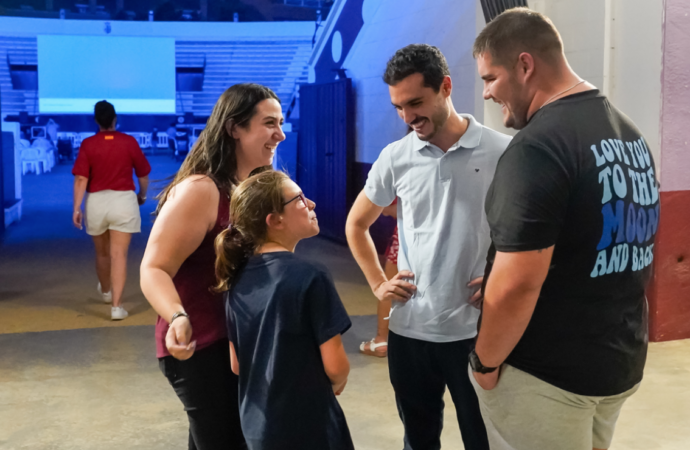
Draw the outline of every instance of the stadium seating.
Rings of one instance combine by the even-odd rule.
[[[13,90],[9,64],[18,64],[37,65],[37,47],[36,38],[14,37],[4,37],[0,36],[0,84],[1,110],[3,114],[17,114],[20,112],[27,112],[32,115],[38,113],[38,99],[36,90]]]
[[[286,40],[268,39],[260,40],[228,42],[188,41],[176,41],[176,61],[178,68],[199,62],[199,55],[205,55],[205,71],[202,92],[179,92],[177,98],[177,108],[178,114],[191,111],[198,116],[208,116],[218,98],[229,86],[240,83],[253,82],[265,85],[274,90],[281,100],[285,112],[296,84],[307,82],[308,74],[307,64],[311,53],[311,39],[297,40]]]
[[[202,91],[190,92],[177,92],[176,112],[181,115],[191,112],[196,116],[208,117],[214,105],[221,93],[231,85],[246,82],[254,82],[266,85],[275,91],[281,100],[285,112],[296,85],[307,81],[308,75],[307,64],[312,51],[311,38],[267,38],[260,40],[212,41],[189,41],[177,40],[176,45],[176,67],[198,66],[205,63],[204,79]],[[36,90],[13,90],[8,61],[12,64],[37,65],[37,45],[36,38],[15,37],[0,37],[0,95],[3,114],[15,114],[26,112],[31,115],[38,113],[38,99]]]

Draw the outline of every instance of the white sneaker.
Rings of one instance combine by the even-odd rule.
[[[124,319],[128,316],[128,312],[122,307],[111,307],[111,320],[120,320]]]
[[[102,290],[100,282],[98,283],[97,289],[98,293],[102,296],[104,303],[112,303],[112,290],[106,293],[103,293]]]

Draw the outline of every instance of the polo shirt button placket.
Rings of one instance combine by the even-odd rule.
[[[439,181],[443,182],[447,182],[450,180],[449,169],[450,169],[448,164],[447,163],[446,158],[448,154],[446,153],[440,158],[438,163],[439,165]]]

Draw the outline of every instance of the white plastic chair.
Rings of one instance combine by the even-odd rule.
[[[169,146],[169,140],[168,142],[169,137],[167,133],[165,132],[158,132],[157,135],[157,147],[160,148],[168,148]]]
[[[150,147],[151,144],[150,139],[150,135],[151,134],[147,133],[137,132],[139,133],[132,133],[132,134],[136,139],[141,149]]]
[[[91,132],[82,132],[78,133],[74,133],[76,134],[76,139],[74,147],[76,149],[80,148],[82,141],[87,138],[95,135],[97,133]],[[78,155],[78,150],[76,154]]]
[[[148,148],[150,145],[150,136],[148,133],[136,132],[127,132],[124,134],[126,134],[136,139],[138,144],[139,144],[140,148]]]
[[[43,161],[40,158],[40,154],[38,148],[26,147],[21,150],[22,168],[22,175],[24,175],[30,171],[38,175],[42,174],[41,173],[41,166],[43,165]]]
[[[56,148],[54,147],[46,151],[48,156],[48,161],[50,168],[49,172],[56,164],[55,152]]]
[[[151,140],[152,133],[141,133],[140,136],[140,147],[143,148],[148,148],[152,146],[152,138]]]
[[[86,139],[95,135],[97,133],[91,132],[82,132],[77,134],[79,134],[79,145],[81,145],[82,141]]]
[[[50,172],[55,164],[55,158],[54,156],[52,142],[45,138],[36,138],[32,144],[31,148],[34,148],[38,150],[39,155],[38,159],[43,164],[42,168],[43,172]]]

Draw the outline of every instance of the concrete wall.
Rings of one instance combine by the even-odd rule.
[[[387,61],[400,48],[413,43],[426,43],[439,47],[448,61],[454,86],[452,97],[457,112],[475,113],[477,84],[476,67],[471,51],[477,28],[476,14],[478,1],[474,0],[438,0],[423,2],[411,0],[365,0],[362,9],[364,25],[358,36],[343,65],[352,79],[356,94],[356,161],[366,163],[373,163],[386,145],[404,136],[406,127],[391,104],[387,85],[381,80]]]
[[[362,9],[365,24],[343,65],[354,84],[357,97],[357,161],[370,163],[374,161],[383,147],[402,136],[406,129],[391,106],[387,86],[380,80],[387,61],[396,50],[410,43],[423,42],[438,46],[448,59],[454,84],[453,100],[458,111],[472,113],[488,126],[509,134],[516,131],[503,128],[500,108],[492,102],[484,102],[481,97],[482,87],[471,52],[472,42],[485,23],[479,0],[438,0],[434,2],[418,2],[410,0],[365,0]],[[551,17],[562,36],[568,61],[578,74],[601,89],[613,103],[633,120],[645,136],[658,164],[661,145],[660,137],[662,39],[662,0],[529,0],[530,7]]]
[[[570,64],[579,75],[598,87],[603,87],[604,69],[604,46],[605,4],[607,0],[579,0],[575,2],[560,0],[533,0],[529,2],[531,8],[545,14],[553,21],[563,38],[566,55]]]
[[[616,106],[633,120],[640,129],[647,140],[658,166],[661,161],[660,155],[661,149],[660,134],[662,47],[663,0],[608,0],[611,4],[611,14],[608,19],[610,30],[610,55],[608,59],[610,78],[608,84],[604,86],[606,94]],[[662,188],[666,180],[663,174],[659,174],[660,180],[664,180]]]
[[[493,129],[512,136],[516,134],[517,130],[504,127],[502,114],[500,106],[491,100],[487,101],[483,100],[483,82],[475,69],[475,84],[476,88],[475,99],[475,106],[476,118],[486,126]],[[479,34],[486,24],[480,2],[476,0],[476,35]]]
[[[661,186],[662,191],[690,191],[690,3],[686,0],[666,0],[666,21],[664,27],[663,85],[662,90],[663,105],[661,117],[662,123],[662,138],[661,142],[662,152],[661,173],[663,182]]]
[[[690,199],[690,32],[690,0],[529,0],[530,7],[550,17],[563,37],[566,55],[572,68],[582,77],[599,87],[610,100],[636,123],[648,141],[655,160],[661,187],[660,200],[662,210],[654,250],[654,274],[647,291],[650,310],[649,336],[652,341],[690,338]],[[500,130],[500,112],[487,103],[484,109],[484,123]]]
[[[690,40],[690,3],[686,0],[665,0],[663,35],[663,69],[661,87],[662,106],[661,111],[661,191],[660,195],[661,211],[659,226],[655,247],[655,273],[648,293],[650,308],[650,338],[654,340],[690,339],[690,238],[690,151]]]

